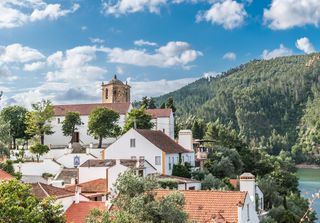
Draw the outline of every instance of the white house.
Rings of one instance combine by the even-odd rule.
[[[259,219],[253,203],[249,197],[249,195],[247,192],[237,191],[214,191],[192,190],[179,191],[184,195],[185,201],[184,209],[188,215],[188,220],[195,223],[212,222],[252,223],[259,223]],[[158,198],[160,198],[174,192],[174,190],[157,190],[156,193]]]
[[[152,121],[154,125],[153,130],[159,130],[163,132],[169,136],[173,139],[174,139],[174,118],[173,114],[172,109],[147,109],[146,112],[152,116]]]
[[[130,169],[136,171],[138,175],[142,176],[146,176],[146,175],[155,173],[156,169],[146,160],[120,159],[106,159],[104,160],[88,160],[84,163],[78,168],[78,181],[80,184],[91,181],[99,179],[105,179],[107,183],[106,182],[108,192],[111,192],[114,184],[120,174]]]
[[[182,162],[187,162],[194,166],[194,151],[186,149],[177,143],[170,137],[161,131],[135,129],[131,129],[105,150],[105,159],[144,159],[148,161],[151,165],[155,167],[158,173],[166,175],[172,175],[172,169],[174,164],[178,164],[180,160]]]

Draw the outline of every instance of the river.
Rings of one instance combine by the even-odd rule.
[[[301,193],[304,197],[309,198],[315,193],[319,193],[320,189],[320,169],[308,169],[310,168],[302,169],[303,168],[299,169],[298,170],[297,174],[299,178],[299,188],[301,192]],[[313,207],[317,213],[317,219],[318,217],[317,223],[320,223],[320,199],[318,199],[314,202]]]

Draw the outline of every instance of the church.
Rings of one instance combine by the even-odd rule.
[[[70,137],[63,136],[62,127],[62,123],[67,112],[79,112],[83,125],[79,126],[73,137],[74,141],[81,144],[81,145],[98,144],[98,140],[93,138],[92,136],[88,134],[88,121],[89,115],[95,108],[105,107],[119,113],[120,117],[118,124],[122,128],[124,125],[126,117],[133,107],[131,103],[131,87],[126,83],[124,83],[115,76],[107,83],[102,82],[101,89],[101,103],[83,104],[54,105],[54,116],[51,122],[53,128],[54,134],[45,136],[45,144],[54,147],[64,146],[70,143]],[[174,117],[171,109],[147,109],[146,112],[152,116],[152,121],[154,124],[154,130],[159,130],[163,132],[173,139],[174,137]],[[104,144],[106,145],[112,143],[115,139],[104,139]]]

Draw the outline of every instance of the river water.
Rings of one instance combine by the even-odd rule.
[[[298,169],[297,176],[298,174],[299,180],[299,188],[303,197],[309,198],[315,193],[319,193],[320,191],[320,169]],[[320,199],[318,199],[314,202],[313,207],[315,211],[316,211],[318,220],[315,222],[320,223]]]

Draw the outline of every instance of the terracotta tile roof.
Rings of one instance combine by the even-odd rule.
[[[175,180],[178,184],[193,183],[200,183],[200,181],[187,178],[175,176],[169,175],[159,175],[159,178],[164,179],[170,179]]]
[[[32,194],[41,199],[51,196],[53,196],[57,198],[61,198],[65,197],[74,196],[74,193],[65,189],[56,187],[42,183],[33,183],[32,185],[31,183],[32,189]]]
[[[102,160],[90,159],[88,160],[81,165],[80,167],[110,167],[115,165],[116,164],[116,160],[112,160],[108,159]]]
[[[105,179],[99,178],[101,179],[98,179],[86,182],[77,185],[81,187],[81,193],[104,193],[104,194],[108,193],[107,187],[107,183],[106,179]],[[66,187],[66,190],[74,192],[76,187],[77,186],[73,185],[71,186]]]
[[[148,130],[136,129],[136,131],[148,140],[157,147],[163,151],[169,154],[172,153],[189,153],[192,152],[184,148],[164,133],[162,131]]]
[[[91,210],[97,208],[95,209],[103,210],[107,210],[107,208],[105,204],[105,202],[89,201],[87,202],[81,202],[72,204],[66,211],[65,213],[66,219],[66,223],[85,223],[86,221],[86,219],[89,215]]]
[[[1,169],[0,170],[0,181],[9,180],[14,179],[14,177],[8,173],[4,171]]]
[[[117,112],[120,114],[125,114],[128,112],[130,105],[130,103],[100,103],[96,104],[84,104],[64,105],[54,105],[54,112],[55,116],[65,116],[66,112],[72,111],[74,112],[78,112],[82,115],[88,115],[96,108],[103,107],[108,108]]]
[[[78,169],[76,168],[64,168],[59,174],[56,178],[56,180],[63,180],[65,184],[71,184],[72,179],[77,179],[78,177]]]
[[[151,115],[153,119],[154,118],[166,117],[170,117],[170,116],[172,112],[172,109],[146,109],[146,111],[145,109],[146,113]]]
[[[224,218],[226,223],[234,223],[238,222],[238,207],[243,205],[245,201],[246,196],[246,192],[234,191],[200,191],[185,190],[181,191],[177,191],[183,193],[185,200],[185,204],[184,208],[188,215],[190,221],[195,221],[199,223],[212,222],[212,219],[217,217],[219,214],[219,218]],[[174,191],[172,190],[156,190],[157,198],[165,196]]]

